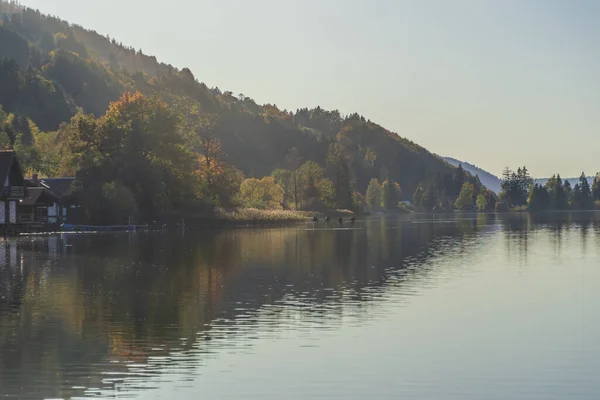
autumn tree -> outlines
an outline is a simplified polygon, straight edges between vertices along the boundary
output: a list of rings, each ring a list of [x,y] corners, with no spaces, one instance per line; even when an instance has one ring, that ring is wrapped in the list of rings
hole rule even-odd
[[[197,173],[206,185],[214,200],[217,200],[215,187],[217,176],[221,172],[224,155],[222,148],[221,142],[217,134],[217,129],[219,117],[216,115],[202,115],[194,115],[193,129],[188,139],[191,144],[193,149],[198,153],[198,166]]]
[[[105,115],[97,120],[90,116],[79,116],[72,121],[70,129],[66,130],[65,146],[69,161],[78,164],[77,181],[83,201],[90,205],[90,193],[111,189],[105,183],[115,182],[114,187],[120,191],[121,186],[131,191],[141,218],[147,220],[156,218],[161,212],[183,206],[186,200],[193,196],[194,182],[192,173],[194,160],[179,129],[179,120],[166,104],[157,98],[144,96],[139,93],[125,93],[119,100],[112,103]],[[103,218],[97,214],[90,217],[97,219]],[[87,208],[93,214],[93,208]]]
[[[193,149],[197,151],[197,161],[196,174],[200,181],[201,195],[210,198],[213,204],[226,208],[231,208],[237,205],[235,200],[243,179],[243,173],[239,170],[225,161],[226,155],[223,150],[219,134],[220,119],[218,115],[212,114],[192,114],[191,130],[188,131],[188,139]]]

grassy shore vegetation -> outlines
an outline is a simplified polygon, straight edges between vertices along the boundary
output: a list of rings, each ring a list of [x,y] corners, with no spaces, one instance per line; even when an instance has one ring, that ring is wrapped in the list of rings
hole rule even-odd
[[[323,217],[326,215],[333,219],[339,216],[348,217],[355,213],[350,210],[329,210],[326,212],[320,212],[296,210],[271,209],[239,208],[232,210],[226,210],[218,207],[215,211],[215,218],[222,221],[234,223],[247,224],[251,224],[258,223],[262,224],[306,222],[311,220],[313,216]]]
[[[268,210],[252,208],[240,208],[238,209],[229,211],[222,209],[217,209],[215,215],[220,220],[244,223],[252,223],[256,221],[267,222],[302,222],[312,217],[313,213],[306,211],[284,210]]]

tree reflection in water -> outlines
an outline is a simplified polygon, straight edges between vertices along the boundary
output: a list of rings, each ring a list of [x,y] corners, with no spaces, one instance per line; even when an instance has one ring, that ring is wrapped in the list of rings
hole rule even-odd
[[[473,243],[501,229],[505,232],[507,245],[524,251],[529,236],[544,220],[529,216],[461,215],[451,216],[452,222],[409,224],[406,220],[374,218],[356,222],[355,230],[307,230],[302,226],[282,229],[171,233],[128,233],[93,235],[77,234],[9,240],[0,245],[0,394],[18,398],[71,397],[108,387],[147,387],[148,378],[175,369],[180,377],[202,364],[207,357],[218,351],[222,338],[235,337],[247,345],[257,336],[257,315],[262,315],[261,335],[267,335],[291,322],[290,313],[296,313],[312,329],[321,325],[330,327],[345,314],[370,319],[372,308],[384,299],[387,286],[405,286],[409,296],[411,281],[427,278],[435,259],[460,255],[467,258]],[[562,231],[575,223],[583,232],[599,228],[595,217],[565,217],[552,222],[556,238]]]

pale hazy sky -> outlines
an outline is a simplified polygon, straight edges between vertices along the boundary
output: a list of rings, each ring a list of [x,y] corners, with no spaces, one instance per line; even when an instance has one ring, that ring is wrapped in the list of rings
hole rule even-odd
[[[600,0],[202,0],[143,1],[139,0],[21,0],[22,4],[111,36],[177,67],[188,66],[201,82],[255,98],[258,103],[274,103],[283,109],[317,106],[359,113],[438,154],[463,159],[499,175],[504,166],[527,165],[534,176],[546,176],[559,171],[563,177],[579,175],[583,169],[590,176],[600,169]]]

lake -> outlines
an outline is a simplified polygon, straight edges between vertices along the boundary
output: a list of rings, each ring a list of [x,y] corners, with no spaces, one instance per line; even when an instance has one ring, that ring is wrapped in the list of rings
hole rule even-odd
[[[600,390],[600,214],[564,213],[534,217],[524,214],[488,215],[465,214],[404,217],[371,217],[357,221],[352,229],[329,229],[322,223],[270,229],[242,229],[205,232],[70,234],[21,238],[0,243],[0,398],[19,399],[67,398],[216,399],[592,399]]]

